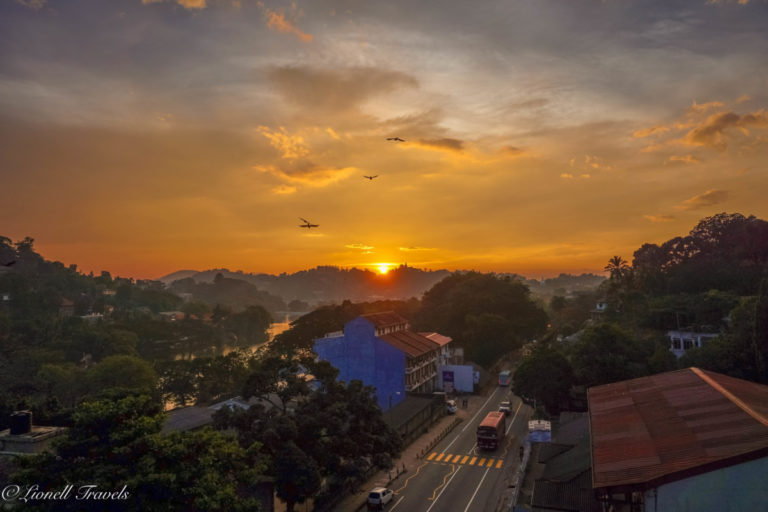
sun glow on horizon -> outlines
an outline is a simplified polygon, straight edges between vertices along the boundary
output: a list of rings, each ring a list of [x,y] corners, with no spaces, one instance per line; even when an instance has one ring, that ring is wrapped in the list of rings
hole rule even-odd
[[[394,265],[389,263],[377,263],[379,264],[375,264],[375,268],[376,268],[380,275],[385,275],[392,269]]]

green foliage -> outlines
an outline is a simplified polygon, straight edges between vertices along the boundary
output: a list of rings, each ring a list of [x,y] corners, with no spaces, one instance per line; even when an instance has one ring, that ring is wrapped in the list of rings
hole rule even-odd
[[[587,386],[594,386],[638,377],[647,374],[647,362],[652,350],[652,345],[638,343],[629,334],[616,324],[603,323],[585,328],[580,338],[571,349],[571,360],[577,383]]]
[[[563,402],[568,399],[570,389],[574,382],[573,371],[569,362],[561,352],[549,346],[538,346],[530,355],[521,361],[514,374],[514,389],[516,394],[529,398],[534,398],[540,403],[544,405],[550,413],[556,413]]]
[[[735,292],[739,294],[754,294],[761,279],[764,267],[768,261],[768,222],[739,214],[721,213],[701,220],[686,237],[676,237],[660,245],[645,244],[635,253],[632,267],[637,286],[646,293],[700,293],[712,289]]]
[[[223,409],[215,415],[216,428],[232,428],[236,430],[242,446],[248,446],[256,440],[262,442],[262,453],[272,460],[270,474],[275,477],[278,495],[288,503],[301,501],[316,490],[314,476],[316,471],[333,486],[359,485],[371,469],[388,469],[402,447],[398,436],[385,422],[374,396],[374,390],[355,380],[346,385],[335,380],[338,372],[326,362],[317,362],[310,358],[298,362],[287,358],[271,357],[255,364],[254,371],[247,380],[242,396],[260,398],[259,402],[246,411]],[[315,377],[314,386],[308,386],[302,375],[302,368]]]
[[[413,322],[418,330],[434,330],[451,337],[457,345],[465,348],[465,358],[486,367],[492,364],[502,355],[521,346],[522,342],[543,333],[547,323],[547,317],[542,308],[531,300],[528,288],[521,283],[508,277],[498,277],[492,274],[482,274],[474,272],[453,274],[439,282],[424,295],[421,309]]]
[[[22,486],[38,484],[41,490],[62,490],[67,484],[96,485],[99,490],[116,491],[125,488],[129,495],[125,500],[80,501],[71,499],[65,501],[41,500],[33,505],[39,510],[185,511],[258,510],[258,503],[251,490],[257,484],[264,466],[256,454],[258,445],[243,450],[234,439],[209,429],[187,433],[160,434],[164,417],[157,402],[146,396],[133,395],[114,400],[105,400],[82,403],[73,414],[73,424],[65,438],[58,442],[55,454],[48,453],[20,459],[21,469],[11,480]]]
[[[289,329],[277,335],[270,347],[274,352],[282,354],[289,354],[295,351],[308,350],[312,348],[314,340],[328,333],[342,330],[345,324],[360,315],[385,311],[393,311],[406,318],[413,318],[420,305],[418,300],[412,299],[406,301],[398,301],[390,300],[367,303],[356,303],[346,300],[340,305],[333,305],[320,307],[292,322]]]
[[[108,357],[97,363],[87,371],[86,377],[90,389],[95,390],[115,388],[120,389],[132,390],[139,393],[150,393],[155,389],[157,382],[157,376],[151,365],[145,361],[134,356],[122,355]]]

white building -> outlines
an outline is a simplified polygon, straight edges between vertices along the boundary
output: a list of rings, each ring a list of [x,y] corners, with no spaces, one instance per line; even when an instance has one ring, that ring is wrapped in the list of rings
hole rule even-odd
[[[670,339],[670,351],[673,352],[676,357],[679,358],[688,350],[692,348],[700,348],[708,341],[720,335],[716,333],[706,333],[690,331],[682,331],[674,330],[667,333]]]

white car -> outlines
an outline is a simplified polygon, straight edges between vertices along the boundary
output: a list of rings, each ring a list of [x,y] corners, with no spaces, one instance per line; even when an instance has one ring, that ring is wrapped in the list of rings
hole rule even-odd
[[[502,412],[507,416],[510,414],[511,410],[511,405],[510,401],[502,401],[499,406],[498,411],[498,412]]]
[[[368,497],[368,508],[374,510],[383,510],[385,504],[389,503],[393,497],[393,491],[383,487],[377,487],[370,491]]]
[[[445,402],[446,408],[446,413],[449,414],[455,414],[457,411],[457,406],[455,400],[448,400]]]

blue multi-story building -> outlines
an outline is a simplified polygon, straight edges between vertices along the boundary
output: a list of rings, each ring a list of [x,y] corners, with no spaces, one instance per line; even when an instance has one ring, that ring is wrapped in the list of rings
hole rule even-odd
[[[345,381],[358,380],[376,388],[377,401],[382,410],[386,410],[404,400],[406,392],[425,393],[434,391],[437,383],[437,373],[440,353],[451,338],[441,337],[440,342],[434,341],[425,335],[410,330],[407,320],[393,311],[359,316],[347,323],[342,332],[332,333],[315,340],[313,349],[320,359],[327,361],[339,370],[339,380]]]

